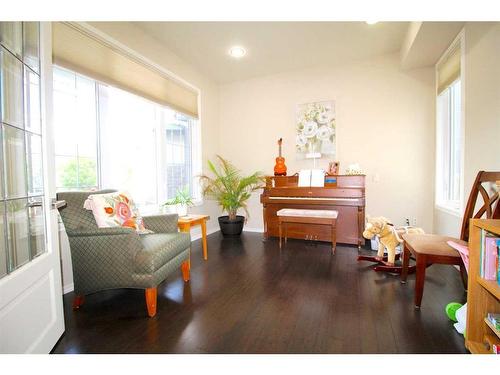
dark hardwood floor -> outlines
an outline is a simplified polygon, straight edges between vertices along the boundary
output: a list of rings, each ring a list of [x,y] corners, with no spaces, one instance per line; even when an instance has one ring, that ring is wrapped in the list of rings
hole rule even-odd
[[[357,248],[338,245],[336,255],[331,257],[329,244],[307,244],[303,241],[291,240],[281,252],[275,238],[263,243],[261,234],[245,233],[239,238],[223,238],[218,232],[208,237],[209,260],[202,261],[200,240],[193,243],[191,282],[183,283],[180,270],[158,288],[158,314],[153,319],[147,318],[143,290],[119,290],[103,292],[87,296],[84,306],[74,313],[71,308],[73,292],[64,296],[66,331],[52,353],[466,353],[463,337],[456,332],[444,312],[445,305],[452,301],[464,302],[465,296],[458,271],[449,266],[435,265],[428,269],[422,306],[420,312],[413,308],[414,275],[410,275],[407,285],[400,284],[398,276],[374,272],[368,262],[356,262]]]

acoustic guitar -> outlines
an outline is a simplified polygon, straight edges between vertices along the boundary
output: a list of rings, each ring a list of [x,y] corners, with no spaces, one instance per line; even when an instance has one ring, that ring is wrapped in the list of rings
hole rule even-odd
[[[281,137],[278,141],[279,151],[279,156],[275,159],[276,163],[274,167],[274,175],[277,176],[286,176],[287,174],[287,168],[285,164],[285,158],[282,157],[282,139]]]

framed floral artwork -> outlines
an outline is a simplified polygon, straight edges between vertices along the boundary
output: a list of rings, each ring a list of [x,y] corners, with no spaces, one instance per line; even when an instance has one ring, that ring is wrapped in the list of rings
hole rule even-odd
[[[308,158],[308,159],[325,157],[336,159],[336,121],[334,101],[317,102],[301,104],[297,106],[296,143],[296,150],[299,158]]]

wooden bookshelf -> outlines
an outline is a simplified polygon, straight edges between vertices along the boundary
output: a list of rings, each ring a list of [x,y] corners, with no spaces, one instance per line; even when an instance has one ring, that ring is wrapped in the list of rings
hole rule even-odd
[[[496,282],[498,281],[490,280],[486,280],[478,276],[477,278],[477,282],[484,288],[498,299],[500,299],[500,285]]]
[[[485,280],[479,276],[480,264],[481,230],[485,230],[493,235],[500,237],[500,220],[482,219],[471,219],[470,226],[469,249],[468,297],[467,310],[467,316],[466,337],[465,344],[469,351],[474,354],[485,354],[492,353],[490,348],[492,344],[500,345],[500,337],[498,331],[494,330],[492,325],[485,319],[488,313],[500,313],[500,285],[495,281]]]

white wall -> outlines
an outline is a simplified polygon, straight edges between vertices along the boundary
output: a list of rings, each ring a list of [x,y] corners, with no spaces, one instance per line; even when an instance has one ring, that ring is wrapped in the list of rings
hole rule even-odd
[[[465,24],[465,102],[465,156],[464,167],[465,173],[464,184],[466,201],[477,172],[481,170],[500,171],[500,28],[500,23],[478,23],[474,22]],[[461,218],[435,209],[435,233],[460,236]]]
[[[219,95],[218,86],[170,51],[162,44],[148,35],[131,23],[125,22],[91,22],[90,25],[143,56],[186,81],[200,90],[200,115],[202,138],[202,162],[204,170],[208,159],[213,159],[219,148],[218,136],[219,130],[218,126],[219,114]],[[68,241],[65,233],[61,233],[61,244],[63,279],[63,285],[65,292],[72,290],[72,277],[71,260]],[[205,201],[203,205],[192,208],[189,212],[209,214],[211,218],[206,225],[209,233],[218,230],[217,218],[220,213],[219,208],[212,201]],[[197,228],[192,231],[192,239],[199,238],[201,231]]]
[[[367,175],[367,213],[371,215],[385,215],[397,223],[403,223],[405,217],[415,217],[418,223],[427,231],[432,230],[433,210],[434,141],[434,69],[428,68],[402,72],[399,66],[399,54],[392,54],[369,60],[336,67],[322,67],[264,77],[223,85],[220,90],[220,153],[247,173],[257,170],[272,174],[277,150],[276,140],[283,137],[284,147],[283,152],[290,175],[302,168],[312,167],[312,162],[295,160],[295,109],[297,104],[325,100],[336,100],[337,134],[338,159],[343,173],[348,164],[359,163]],[[263,229],[262,208],[256,193],[249,204],[251,217],[248,224],[248,228]],[[326,168],[329,160],[322,160],[319,165]]]

